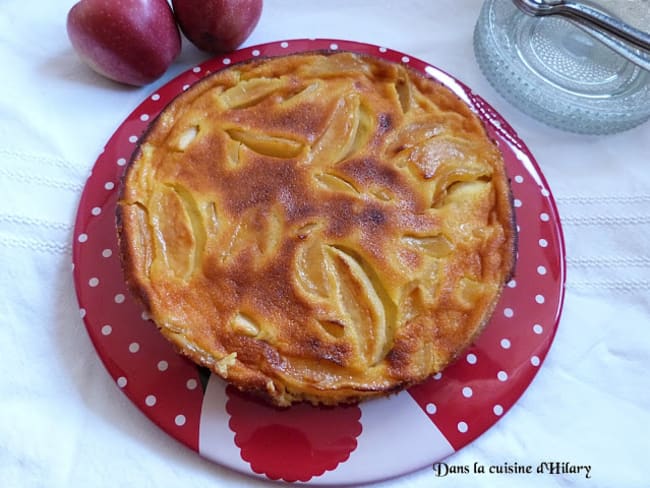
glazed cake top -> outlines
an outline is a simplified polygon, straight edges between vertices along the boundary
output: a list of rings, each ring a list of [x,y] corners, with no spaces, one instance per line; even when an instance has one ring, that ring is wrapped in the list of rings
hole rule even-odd
[[[508,182],[502,158],[476,115],[450,89],[404,66],[367,56],[343,52],[299,54],[233,65],[193,85],[166,108],[143,137],[125,175],[118,210],[118,228],[126,281],[164,334],[180,351],[242,389],[256,391],[280,406],[301,400],[332,404],[385,394],[421,381],[448,365],[475,337],[489,318],[514,263],[515,234]]]

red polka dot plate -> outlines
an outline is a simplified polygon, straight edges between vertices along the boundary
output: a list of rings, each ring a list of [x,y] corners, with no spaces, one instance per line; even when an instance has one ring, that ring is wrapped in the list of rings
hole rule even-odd
[[[117,129],[98,158],[81,197],[74,233],[73,255],[76,290],[86,328],[100,358],[118,386],[139,409],[173,437],[209,459],[245,473],[277,480],[309,482],[319,484],[355,484],[388,478],[431,465],[467,445],[494,424],[506,413],[530,384],[548,352],[557,329],[564,296],[565,268],[564,245],[558,213],[551,192],[534,158],[512,128],[486,102],[455,78],[423,61],[383,47],[340,40],[291,40],[250,47],[205,62],[178,76],[143,101]],[[225,66],[259,56],[271,56],[316,49],[349,50],[373,55],[409,65],[448,86],[478,114],[503,153],[512,184],[517,221],[520,228],[518,261],[514,280],[509,283],[487,329],[457,362],[425,383],[394,396],[347,407],[323,408],[299,405],[281,411],[250,399],[175,353],[129,295],[122,276],[116,242],[114,215],[120,177],[140,135],[167,103],[193,83]]]

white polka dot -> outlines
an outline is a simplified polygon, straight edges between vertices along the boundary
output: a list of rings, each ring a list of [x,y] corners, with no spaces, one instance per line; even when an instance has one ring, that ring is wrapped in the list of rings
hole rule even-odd
[[[519,175],[517,175],[514,177],[514,181],[517,183],[523,183],[524,179],[523,176]]]
[[[425,408],[426,412],[430,415],[434,415],[437,411],[437,408],[435,404],[433,403],[428,403]]]
[[[532,365],[536,367],[540,365],[540,359],[539,357],[534,355],[534,356],[531,357],[530,361]]]
[[[546,275],[547,271],[547,269],[545,267],[540,265],[540,266],[537,267],[537,273],[540,275]]]
[[[201,72],[201,67],[197,66],[192,69],[192,71],[195,73],[197,73]]]
[[[88,281],[88,285],[93,288],[98,286],[99,284],[99,280],[97,277],[93,277]]]
[[[182,86],[182,91],[184,91],[188,90],[190,86],[189,84],[186,84]]]
[[[545,248],[548,246],[548,242],[547,240],[542,238],[542,239],[539,240],[538,243],[540,247]]]
[[[101,330],[102,335],[107,336],[111,334],[112,332],[112,326],[108,324],[107,324],[103,326]]]
[[[281,46],[279,47],[286,48],[289,46],[288,42],[283,42],[279,45]]]
[[[539,335],[542,334],[543,330],[543,327],[539,324],[534,324],[533,329],[534,333]]]
[[[330,45],[330,49],[333,50],[337,50],[339,46],[337,45],[339,44],[333,43],[331,44]]]
[[[259,50],[256,49],[252,51],[252,55],[256,57],[260,55],[261,54]]]
[[[137,353],[140,349],[140,345],[136,342],[134,342],[129,345],[129,351],[132,353]]]
[[[150,118],[151,117],[147,114],[143,114],[140,116],[140,120],[143,122],[147,122]]]
[[[230,65],[231,63],[231,59],[227,57],[223,59],[222,62],[225,65]]]
[[[156,93],[151,96],[152,101],[153,100],[156,101],[160,100],[160,95]]]
[[[469,353],[466,357],[466,359],[468,363],[473,365],[477,363],[477,357],[475,354],[471,353]]]
[[[86,309],[84,308],[80,308],[79,310],[79,314],[82,319],[86,316]]]
[[[462,389],[462,394],[465,398],[469,398],[472,397],[473,393],[473,391],[471,387],[470,387],[467,386]]]
[[[544,212],[540,214],[540,220],[544,222],[548,222],[550,220],[550,216],[546,213]]]
[[[186,418],[184,415],[180,414],[175,417],[175,424],[178,426],[183,426],[186,422]]]
[[[188,390],[194,390],[197,388],[198,384],[197,380],[192,378],[187,381],[186,386]]]
[[[504,382],[508,379],[508,374],[504,371],[500,371],[497,373],[497,377],[499,381]]]
[[[442,373],[439,372],[437,373],[432,377],[436,380],[440,380],[442,377]]]
[[[141,319],[145,321],[148,321],[150,319],[150,315],[145,311],[144,310],[141,314]]]
[[[97,216],[101,214],[102,210],[100,207],[94,207],[91,209],[91,213],[93,216]]]
[[[505,338],[503,338],[500,342],[501,347],[504,349],[508,349],[511,347],[511,343],[509,339]]]
[[[130,143],[136,143],[138,141],[138,137],[135,135],[130,135],[128,139]]]
[[[410,58],[407,56],[403,56],[401,59],[402,62],[404,63],[408,63],[410,62]]]
[[[387,48],[383,47],[379,47],[379,51],[383,53],[387,52]]]
[[[501,416],[503,413],[503,407],[500,405],[498,404],[493,407],[493,413],[498,416]]]
[[[162,372],[167,370],[169,366],[167,361],[163,360],[162,360],[158,362],[157,366],[158,370]]]
[[[516,280],[514,279],[513,279],[509,281],[507,285],[510,288],[516,288],[517,284]]]
[[[151,407],[155,405],[157,401],[157,398],[153,395],[148,395],[145,399],[145,404],[150,407]]]
[[[115,188],[115,184],[112,182],[106,182],[104,186],[105,189],[108,190],[113,190]]]
[[[504,316],[508,318],[512,318],[514,315],[514,311],[512,308],[506,307],[503,312]]]
[[[125,158],[119,158],[117,161],[117,165],[120,166],[125,166],[127,161],[126,160]]]
[[[550,193],[546,188],[542,188],[541,191],[542,196],[547,197],[551,196],[550,195]]]
[[[84,233],[80,234],[77,239],[79,241],[77,242],[83,243],[87,242],[88,238],[88,235]]]
[[[462,433],[466,433],[468,430],[468,424],[465,422],[462,421],[458,423],[457,426],[458,431]]]
[[[120,293],[121,294],[116,294],[114,298],[114,302],[118,304],[124,303],[125,299],[125,295]]]
[[[102,255],[104,258],[108,258],[112,256],[112,250],[110,249],[105,249],[102,251]]]
[[[513,203],[514,205],[514,207],[518,208],[522,207],[522,201],[519,199],[514,199]]]
[[[127,379],[124,377],[122,376],[117,379],[117,384],[120,388],[124,388],[127,384]]]
[[[539,294],[535,296],[535,300],[538,304],[542,304],[545,302],[545,298],[543,295]]]

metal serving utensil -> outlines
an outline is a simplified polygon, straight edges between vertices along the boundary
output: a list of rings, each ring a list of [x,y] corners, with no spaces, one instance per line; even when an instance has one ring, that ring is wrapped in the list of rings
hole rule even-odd
[[[637,29],[622,21],[592,6],[577,1],[567,0],[513,0],[514,4],[525,13],[535,16],[559,15],[567,18],[580,28],[585,31],[593,37],[632,62],[645,69],[650,71],[650,34]]]
[[[552,15],[561,15],[590,23],[614,35],[623,39],[641,49],[650,50],[650,34],[637,29],[597,8],[578,1],[566,0],[513,0],[516,5],[522,10],[528,14],[537,16]]]

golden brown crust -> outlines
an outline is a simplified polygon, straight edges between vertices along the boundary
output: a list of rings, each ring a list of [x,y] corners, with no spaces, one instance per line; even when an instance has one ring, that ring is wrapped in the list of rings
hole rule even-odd
[[[343,52],[334,54],[310,53],[250,62],[213,74],[190,88],[168,106],[143,137],[125,175],[118,205],[118,232],[126,281],[163,333],[184,354],[244,390],[255,391],[280,406],[303,400],[330,405],[391,393],[421,381],[448,365],[478,334],[490,316],[514,264],[515,233],[509,185],[501,156],[474,113],[446,87],[405,67],[370,57]]]

